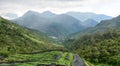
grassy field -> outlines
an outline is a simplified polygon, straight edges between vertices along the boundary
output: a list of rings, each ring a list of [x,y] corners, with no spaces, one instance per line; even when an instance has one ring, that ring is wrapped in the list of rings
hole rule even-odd
[[[39,64],[56,64],[68,66],[72,66],[71,65],[73,58],[73,54],[72,53],[57,51],[53,51],[49,52],[45,52],[36,54],[17,54],[11,55],[3,60],[1,61],[0,62],[6,62],[1,64],[0,65],[1,66],[1,65],[4,66],[35,66]],[[8,62],[10,63],[5,63]]]
[[[63,56],[59,59],[58,59],[57,63],[59,64],[62,63],[62,64],[67,66],[71,66],[71,64],[73,60],[73,55],[74,54],[65,52],[60,54]]]

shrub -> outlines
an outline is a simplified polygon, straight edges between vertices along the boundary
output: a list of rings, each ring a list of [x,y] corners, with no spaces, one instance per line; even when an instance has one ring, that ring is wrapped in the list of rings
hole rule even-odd
[[[6,52],[0,51],[0,56],[7,57],[9,56],[9,52],[5,51]]]

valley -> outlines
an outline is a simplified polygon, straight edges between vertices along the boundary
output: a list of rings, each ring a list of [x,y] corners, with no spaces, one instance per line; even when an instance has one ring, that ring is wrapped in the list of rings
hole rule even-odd
[[[0,0],[0,66],[120,66],[120,6],[120,0]]]
[[[74,55],[75,57],[74,53],[70,52],[68,52],[68,51],[63,45],[57,44],[56,43],[53,39],[42,33],[35,30],[32,30],[16,24],[12,23],[12,22],[1,17],[0,18],[0,24],[2,29],[0,29],[0,38],[1,36],[0,41],[1,41],[0,46],[0,66],[53,66],[51,65],[60,66],[70,66],[74,63],[76,63],[72,61],[74,61]],[[80,63],[79,59],[78,58],[78,63]],[[85,65],[83,60],[82,64],[83,63]],[[73,66],[75,66],[74,64]]]
[[[83,26],[80,21],[73,17],[65,14],[57,15],[54,14],[50,12],[47,12],[47,14],[54,16],[52,17],[46,15],[45,16],[46,12],[42,14],[42,15],[36,12],[32,12],[30,11],[26,13],[25,14],[25,15],[14,20],[8,20],[2,17],[0,17],[0,60],[0,66],[119,66],[120,64],[120,38],[120,32],[119,28],[120,20],[120,16],[111,19],[103,20],[99,23],[95,21],[92,19],[87,19],[84,24]],[[34,18],[31,20],[29,19]],[[46,22],[50,21],[49,22],[49,23]],[[34,22],[35,19],[35,24]]]

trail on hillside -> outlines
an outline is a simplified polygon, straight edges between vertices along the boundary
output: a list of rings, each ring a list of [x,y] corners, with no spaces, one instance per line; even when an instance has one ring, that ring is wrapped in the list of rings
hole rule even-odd
[[[86,66],[86,65],[82,59],[80,58],[78,54],[74,54],[74,59],[72,63],[72,66]]]

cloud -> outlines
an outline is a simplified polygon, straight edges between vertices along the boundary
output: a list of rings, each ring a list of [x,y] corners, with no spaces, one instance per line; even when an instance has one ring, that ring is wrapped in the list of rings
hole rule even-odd
[[[119,11],[120,13],[120,7],[119,9],[120,3],[119,5],[120,0],[0,0],[0,14],[5,13],[17,13],[18,15],[22,15],[24,13],[29,10],[32,10],[40,12],[47,10],[49,10],[56,13],[61,13],[69,11],[87,12],[92,12],[105,14],[113,16],[117,16],[119,13],[120,15]]]
[[[35,10],[36,9],[40,10],[41,9],[45,10],[48,9],[48,10],[51,9],[57,9],[60,8],[58,9],[70,8],[79,7],[83,5],[79,4],[79,1],[77,4],[76,1],[78,1],[78,0],[75,0],[74,1],[74,3],[70,1],[73,1],[73,0],[34,0],[36,1],[32,0],[1,0],[0,3],[1,4],[0,8],[2,11],[6,11],[19,10],[24,11],[22,10],[26,11],[27,9],[31,9]],[[69,2],[65,2],[65,1],[69,1]],[[80,2],[81,0],[79,0]]]
[[[53,1],[86,1],[84,0],[51,0]],[[50,1],[50,0],[49,0],[49,1]]]
[[[0,15],[3,15],[1,16],[6,18],[9,19],[13,19],[18,17],[17,14],[13,13],[4,13]]]

